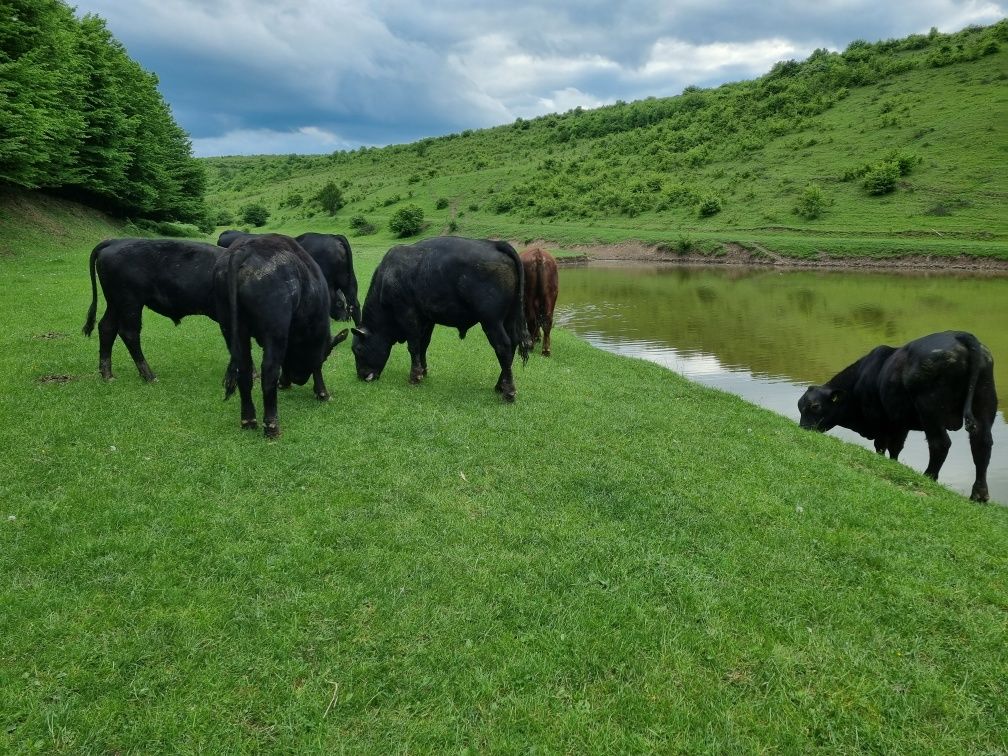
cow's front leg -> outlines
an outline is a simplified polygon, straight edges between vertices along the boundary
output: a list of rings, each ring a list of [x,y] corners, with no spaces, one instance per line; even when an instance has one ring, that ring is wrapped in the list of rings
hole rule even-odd
[[[283,352],[275,346],[269,343],[264,345],[260,376],[263,394],[264,416],[264,433],[267,438],[276,438],[280,436],[280,428],[278,420],[277,393],[282,361],[280,356]]]
[[[321,369],[317,369],[312,373],[314,394],[319,401],[329,401],[331,397],[326,387]],[[284,388],[283,383],[283,379],[281,376],[281,388]]]
[[[292,383],[289,377],[287,376],[285,371],[281,369],[278,386],[279,390],[286,390],[291,388]]]
[[[433,324],[423,324],[417,328],[414,337],[408,340],[408,349],[411,356],[411,368],[409,382],[414,385],[419,384],[427,374],[426,352],[429,346],[433,330]]]

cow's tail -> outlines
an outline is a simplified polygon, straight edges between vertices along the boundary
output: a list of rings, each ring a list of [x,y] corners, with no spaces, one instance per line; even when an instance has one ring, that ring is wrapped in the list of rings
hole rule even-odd
[[[356,274],[353,263],[352,252],[352,248],[346,236],[339,234],[335,234],[336,238],[342,243],[347,253],[347,262],[349,273],[354,285],[353,301],[348,301],[348,306],[351,311],[351,317],[355,325],[359,327],[362,314],[360,310],[360,303],[358,298]]]
[[[86,316],[85,322],[82,328],[82,333],[89,337],[93,331],[95,325],[97,306],[96,260],[98,253],[108,245],[109,241],[107,240],[102,242],[93,249],[90,255],[89,265],[92,295],[92,301]]]
[[[228,399],[234,392],[238,384],[239,367],[241,359],[239,332],[238,305],[238,255],[232,250],[229,254],[227,278],[228,294],[228,314],[229,342],[228,344],[230,359],[223,381],[223,386],[225,393],[224,400]]]
[[[545,333],[548,296],[547,291],[547,282],[544,270],[545,262],[543,254],[540,252],[536,254],[536,273],[537,279],[535,295],[537,299],[535,303],[536,319],[536,323],[538,330]]]
[[[976,386],[981,371],[987,363],[984,347],[973,334],[963,333],[957,339],[967,347],[969,354],[969,381],[963,410],[964,424],[968,433],[973,433],[977,427],[976,419],[973,413],[973,404]]]
[[[517,289],[512,308],[508,318],[507,326],[509,338],[516,345],[522,360],[523,364],[527,363],[531,346],[531,340],[524,314],[524,295],[525,287],[524,268],[520,258],[514,248],[507,241],[494,241],[496,247],[511,258],[518,272],[517,281]]]

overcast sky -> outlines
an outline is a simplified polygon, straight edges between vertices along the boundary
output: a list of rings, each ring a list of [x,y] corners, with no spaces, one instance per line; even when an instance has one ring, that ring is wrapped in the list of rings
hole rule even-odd
[[[763,74],[778,60],[803,58],[819,46],[841,51],[853,39],[879,40],[937,29],[951,32],[970,24],[989,24],[1008,15],[1008,0],[762,0],[542,0],[538,2],[467,0],[84,0],[76,3],[78,15],[97,13],[140,64],[160,77],[161,90],[181,126],[191,134],[195,154],[319,153],[365,145],[381,145],[510,122],[517,118],[646,97],[678,95],[686,85],[710,86]]]

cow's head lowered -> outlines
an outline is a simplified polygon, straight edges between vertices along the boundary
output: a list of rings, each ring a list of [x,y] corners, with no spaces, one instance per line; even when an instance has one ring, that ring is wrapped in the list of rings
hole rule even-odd
[[[352,351],[354,355],[358,377],[362,380],[369,382],[378,378],[386,364],[389,357],[393,343],[387,336],[379,331],[373,332],[364,327],[358,328],[353,328]]]
[[[293,383],[297,385],[304,385],[315,371],[319,370],[333,349],[340,343],[346,339],[349,333],[347,329],[343,329],[330,340],[323,340],[311,349],[288,349],[283,365],[285,376]]]
[[[825,432],[840,424],[846,414],[849,395],[847,391],[826,386],[813,386],[808,388],[798,402],[798,406],[800,414],[800,426],[804,429]]]

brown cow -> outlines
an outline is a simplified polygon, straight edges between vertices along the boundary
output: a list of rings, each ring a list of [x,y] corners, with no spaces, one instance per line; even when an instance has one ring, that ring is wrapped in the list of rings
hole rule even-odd
[[[528,329],[535,343],[539,338],[540,327],[543,333],[542,356],[551,356],[551,331],[553,323],[553,315],[558,292],[558,268],[555,258],[543,249],[536,247],[530,247],[520,254],[525,274],[525,289],[524,306]]]

